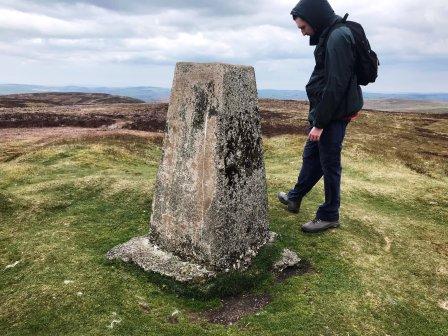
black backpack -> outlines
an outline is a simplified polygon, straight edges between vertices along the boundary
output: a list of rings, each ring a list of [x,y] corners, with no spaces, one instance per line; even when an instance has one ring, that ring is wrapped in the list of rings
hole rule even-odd
[[[358,84],[364,86],[374,82],[378,76],[378,68],[380,63],[376,53],[371,48],[363,27],[359,23],[351,21],[347,21],[348,14],[346,14],[343,19],[335,24],[329,31],[326,40],[328,40],[328,38],[333,29],[339,24],[345,24],[351,31],[355,41],[355,72],[357,76]]]

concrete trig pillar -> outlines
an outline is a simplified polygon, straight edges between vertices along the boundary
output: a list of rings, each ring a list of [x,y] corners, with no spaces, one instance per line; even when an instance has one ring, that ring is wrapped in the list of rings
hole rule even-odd
[[[167,126],[163,147],[163,157],[158,170],[153,200],[149,236],[135,238],[116,247],[108,253],[108,257],[132,261],[148,271],[155,271],[182,281],[212,276],[225,270],[244,268],[269,239],[267,215],[267,193],[261,136],[260,117],[257,107],[257,89],[253,67],[222,64],[177,63],[167,118]]]

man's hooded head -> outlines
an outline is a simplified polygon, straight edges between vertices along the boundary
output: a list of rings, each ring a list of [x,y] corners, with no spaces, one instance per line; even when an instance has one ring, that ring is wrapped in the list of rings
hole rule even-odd
[[[291,12],[294,20],[299,17],[307,22],[314,29],[315,33],[314,35],[310,37],[310,45],[317,45],[323,30],[332,24],[333,24],[337,17],[327,0],[301,0],[294,8]]]

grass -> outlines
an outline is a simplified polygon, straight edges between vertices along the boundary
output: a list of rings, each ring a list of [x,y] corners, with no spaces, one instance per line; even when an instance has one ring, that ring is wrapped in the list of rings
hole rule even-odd
[[[268,182],[270,226],[281,235],[274,247],[263,251],[250,271],[241,277],[235,274],[218,279],[207,288],[181,286],[165,278],[143,272],[132,266],[105,260],[104,255],[110,248],[134,236],[147,234],[154,182],[161,151],[160,145],[143,138],[129,136],[100,138],[51,143],[44,146],[30,143],[1,143],[0,173],[0,335],[444,335],[448,334],[448,311],[442,308],[448,297],[448,189],[447,166],[439,158],[419,156],[414,146],[423,146],[425,140],[413,141],[409,136],[412,123],[409,119],[389,123],[390,131],[375,128],[381,116],[367,115],[349,127],[343,159],[344,170],[342,190],[341,229],[316,235],[308,235],[300,233],[300,225],[311,218],[322,199],[322,183],[318,184],[305,200],[300,215],[289,215],[275,200],[277,192],[292,187],[299,167],[304,135],[286,135],[264,139],[265,156]],[[226,327],[192,320],[189,315],[219,306],[219,298],[243,290],[270,293],[273,301],[259,313],[244,318],[234,325]],[[276,283],[266,270],[281,247],[289,247],[313,265],[314,272]],[[385,147],[396,132],[400,132],[404,141]],[[172,323],[170,316],[176,309],[179,313],[179,323]]]

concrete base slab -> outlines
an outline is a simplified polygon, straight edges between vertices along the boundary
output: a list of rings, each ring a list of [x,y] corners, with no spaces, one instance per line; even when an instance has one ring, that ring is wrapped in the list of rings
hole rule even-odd
[[[108,260],[119,259],[125,262],[130,262],[134,263],[146,271],[155,272],[173,278],[178,281],[183,282],[202,281],[215,276],[214,272],[208,270],[203,266],[182,260],[178,257],[169,252],[164,251],[157,246],[151,243],[147,236],[133,238],[125,243],[118,245],[108,252],[106,256]]]
[[[183,260],[177,256],[169,252],[165,251],[151,242],[148,236],[142,236],[133,238],[127,242],[119,245],[110,250],[106,255],[107,259],[112,260],[116,259],[136,264],[144,270],[148,272],[155,272],[174,279],[180,282],[203,282],[216,276],[216,272],[209,270],[204,266]],[[300,258],[292,251],[285,249],[280,258],[274,265],[273,269],[280,272],[287,267],[293,266],[300,262]],[[240,263],[239,271],[244,271],[250,265],[251,259],[255,254],[244,256]],[[272,244],[278,235],[271,231],[268,243]]]

